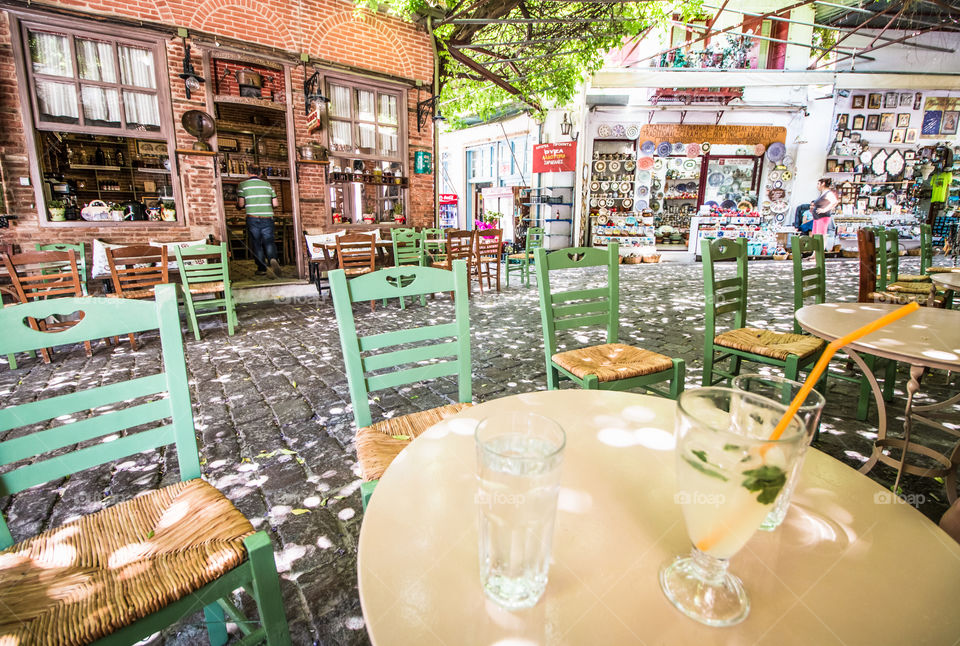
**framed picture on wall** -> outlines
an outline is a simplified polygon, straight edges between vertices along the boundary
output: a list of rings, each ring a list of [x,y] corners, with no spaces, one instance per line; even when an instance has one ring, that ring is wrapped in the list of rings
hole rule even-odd
[[[905,161],[911,161],[915,160],[916,156],[916,151],[908,150],[904,152],[904,157]],[[908,131],[905,139],[905,143],[914,143],[910,141],[909,142],[910,132],[913,131],[914,141],[916,141],[917,129],[908,129]]]
[[[913,105],[913,110],[920,110],[922,106],[922,98],[923,96],[921,92],[916,92]]]
[[[904,143],[905,136],[906,132],[906,128],[896,128],[891,131],[890,143]]]
[[[912,105],[914,96],[912,92],[901,92],[899,96],[899,107],[908,107]]]
[[[836,126],[838,130],[847,130],[848,126],[849,115],[846,113],[842,113],[837,116],[837,124]]]
[[[826,172],[831,173],[836,172],[837,164],[837,160],[833,159],[828,159],[826,163]]]
[[[865,106],[865,102],[866,98],[865,95],[853,95],[851,105],[852,109],[863,109]]]
[[[858,184],[861,183],[862,179],[862,174],[858,173],[857,173],[853,175],[853,180],[852,180],[854,184]]]
[[[854,132],[850,134],[849,141],[852,143],[859,143],[861,140],[861,133],[857,132]]]
[[[867,115],[866,124],[865,130],[870,131],[874,131],[878,130],[879,126],[880,115],[876,114]]]
[[[912,144],[917,142],[918,138],[918,132],[919,132],[917,128],[908,128],[905,135],[904,139],[904,143],[908,144]],[[913,151],[907,151],[905,154],[905,159],[910,160],[914,159],[915,155]]]
[[[882,93],[870,93],[868,97],[868,109],[879,109],[883,106],[881,105],[882,99]]]
[[[881,113],[880,118],[879,131],[889,132],[893,130],[895,125],[895,113]]]
[[[897,118],[896,127],[901,128],[908,128],[910,124],[910,119],[911,115],[908,113],[898,113]]]
[[[941,123],[940,134],[957,134],[958,128],[958,121],[960,121],[960,112],[956,111],[945,111],[943,114],[943,118]]]
[[[896,108],[898,104],[898,93],[894,91],[895,92],[887,92],[884,97],[884,108]]]
[[[857,130],[863,130],[865,125],[865,118],[863,114],[858,114],[853,116],[852,122],[851,129],[856,131]]]

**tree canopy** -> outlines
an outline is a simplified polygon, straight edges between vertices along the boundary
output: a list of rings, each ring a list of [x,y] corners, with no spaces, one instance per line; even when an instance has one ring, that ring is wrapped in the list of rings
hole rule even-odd
[[[439,56],[440,76],[439,107],[453,128],[463,125],[463,118],[474,115],[483,119],[492,117],[509,105],[520,103],[539,113],[551,104],[564,105],[572,99],[578,85],[588,76],[602,67],[605,54],[630,39],[641,38],[653,28],[667,23],[676,14],[684,20],[699,13],[700,0],[667,2],[652,0],[625,1],[599,0],[577,2],[565,0],[449,0],[436,4],[422,0],[380,0],[404,17],[432,24]]]

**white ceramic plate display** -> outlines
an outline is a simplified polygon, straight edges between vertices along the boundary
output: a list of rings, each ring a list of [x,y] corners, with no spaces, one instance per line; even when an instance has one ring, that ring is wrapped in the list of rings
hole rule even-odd
[[[626,128],[626,137],[630,139],[636,139],[639,134],[639,128],[635,125],[631,125]]]
[[[859,161],[864,165],[868,165],[871,163],[873,156],[873,152],[868,148],[862,151],[859,156]]]
[[[619,171],[621,167],[621,162],[616,160],[609,162],[609,170],[612,172],[619,172]]]
[[[597,133],[599,137],[604,138],[610,137],[612,134],[612,130],[610,126],[606,124],[601,124],[598,128]]]
[[[603,172],[607,169],[607,165],[605,161],[598,161],[594,163],[594,168],[596,172]]]
[[[636,166],[636,162],[632,160],[627,160],[629,161],[624,162],[623,167],[625,171],[631,172],[635,170]]]
[[[875,175],[883,174],[886,170],[885,165],[888,154],[885,150],[881,149],[874,156],[871,162],[871,167]]]
[[[891,175],[899,175],[903,170],[905,161],[903,155],[899,150],[895,150],[887,159],[885,165],[886,171]]]

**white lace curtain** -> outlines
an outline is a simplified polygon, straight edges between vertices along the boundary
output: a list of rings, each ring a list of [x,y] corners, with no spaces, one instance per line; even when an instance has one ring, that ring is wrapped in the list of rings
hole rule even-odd
[[[336,117],[351,118],[351,93],[350,88],[331,84],[330,88],[331,94],[329,108],[330,116]]]

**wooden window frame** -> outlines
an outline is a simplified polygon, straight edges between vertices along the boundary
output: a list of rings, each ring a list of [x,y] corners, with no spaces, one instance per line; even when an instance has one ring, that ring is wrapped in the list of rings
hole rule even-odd
[[[323,80],[327,96],[332,96],[330,85],[335,85],[350,88],[351,104],[351,118],[328,116],[329,121],[347,122],[351,123],[351,133],[354,149],[359,151],[359,131],[361,123],[374,125],[374,153],[364,153],[349,151],[334,151],[328,139],[327,146],[330,156],[376,161],[384,161],[401,164],[404,175],[408,177],[406,119],[406,91],[404,87],[354,77],[326,74]],[[379,154],[379,127],[397,127],[398,144],[396,157]],[[397,124],[383,123],[379,121],[379,98],[381,94],[393,95],[397,101]],[[356,89],[372,92],[374,96],[374,121],[359,118],[358,101],[356,97]]]
[[[110,40],[141,47],[153,48],[155,55],[156,90],[161,123],[159,131],[141,131],[96,126],[84,128],[78,124],[37,123],[35,109],[36,94],[32,74],[32,64],[24,35],[24,26],[33,26],[42,31],[63,31],[75,36],[90,37],[94,40],[104,40],[95,30],[102,25],[80,19],[70,19],[40,11],[26,9],[8,10],[14,62],[31,178],[34,188],[36,211],[40,228],[84,227],[105,228],[174,228],[183,229],[187,227],[176,152],[176,137],[169,77],[170,69],[163,35],[145,30],[116,26]],[[46,216],[46,203],[40,166],[37,131],[53,131],[143,139],[162,140],[166,142],[170,164],[170,175],[177,212],[176,221],[49,221]],[[78,109],[82,112],[82,104],[78,95]],[[117,72],[119,81],[120,70],[118,65]]]

